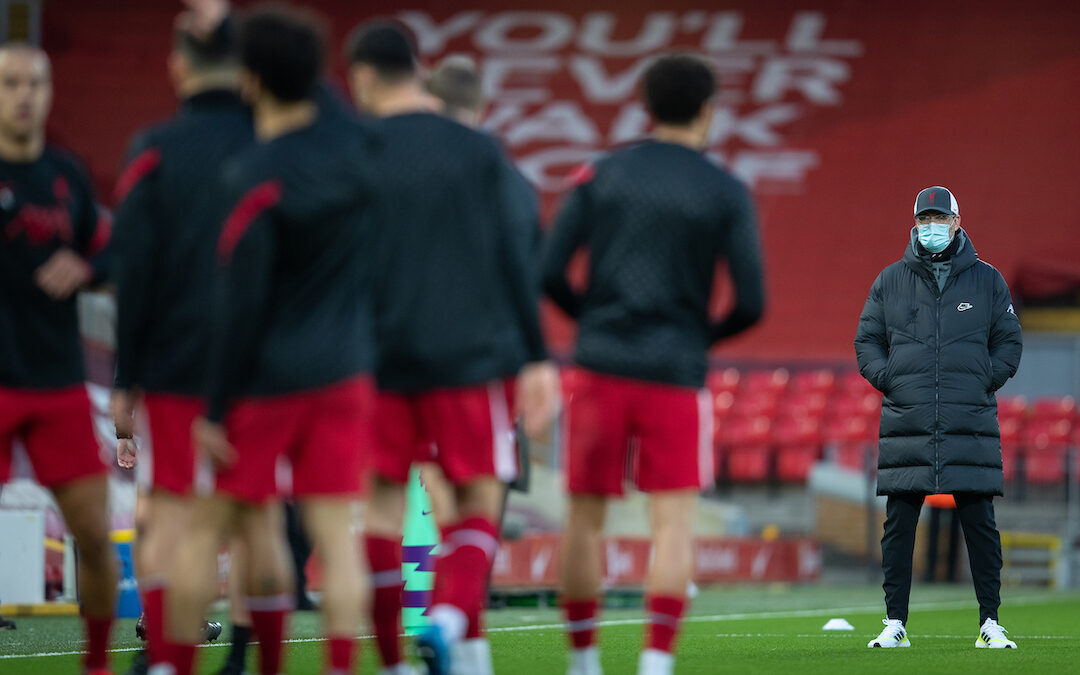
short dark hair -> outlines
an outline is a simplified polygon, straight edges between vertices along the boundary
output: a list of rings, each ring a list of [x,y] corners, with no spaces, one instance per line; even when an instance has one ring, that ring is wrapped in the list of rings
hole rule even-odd
[[[210,71],[234,67],[238,65],[236,46],[236,25],[232,17],[227,17],[214,31],[211,35],[204,39],[198,38],[185,28],[177,27],[174,31],[174,50],[183,55],[193,69],[198,72]]]
[[[686,53],[676,53],[658,57],[646,70],[643,77],[643,95],[645,106],[657,122],[675,125],[687,125],[699,115],[703,107],[715,92],[716,80],[712,69],[701,57]]]
[[[396,21],[385,19],[375,19],[359,25],[351,34],[346,43],[346,55],[350,64],[365,64],[373,67],[379,77],[386,80],[402,79],[414,75],[417,70],[417,52],[415,39],[407,28]]]
[[[295,102],[311,97],[322,71],[324,56],[323,23],[312,13],[286,5],[276,3],[257,7],[242,18],[238,38],[238,51],[242,66],[259,78],[262,84],[274,97],[283,102]]]
[[[483,99],[481,82],[475,61],[467,56],[458,54],[445,57],[433,70],[427,82],[428,91],[444,102],[447,113],[453,115],[459,112],[475,112],[483,106]]]

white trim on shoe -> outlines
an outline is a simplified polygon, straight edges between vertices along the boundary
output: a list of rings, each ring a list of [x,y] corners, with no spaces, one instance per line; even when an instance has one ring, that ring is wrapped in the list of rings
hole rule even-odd
[[[910,647],[910,643],[903,622],[897,619],[889,619],[887,618],[882,620],[885,627],[878,636],[867,644],[867,648],[887,648]]]
[[[980,633],[975,642],[975,648],[1006,649],[1014,649],[1018,648],[1015,642],[1006,637],[1007,630],[994,620],[988,618],[980,628]]]

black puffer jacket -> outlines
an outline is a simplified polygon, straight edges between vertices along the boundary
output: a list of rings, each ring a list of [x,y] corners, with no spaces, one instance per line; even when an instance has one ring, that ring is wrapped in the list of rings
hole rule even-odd
[[[860,373],[884,395],[880,427],[878,494],[931,493],[972,493],[998,495],[1003,493],[1003,474],[995,392],[1017,371],[1022,349],[1021,330],[1005,280],[994,267],[979,260],[971,242],[961,229],[959,247],[951,258],[952,270],[941,292],[934,277],[929,254],[917,243],[914,230],[903,259],[885,268],[874,282],[860,319],[855,346]]]

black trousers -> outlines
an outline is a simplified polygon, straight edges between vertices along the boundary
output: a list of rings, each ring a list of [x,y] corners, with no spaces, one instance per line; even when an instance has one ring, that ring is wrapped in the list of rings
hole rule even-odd
[[[957,514],[963,529],[976,596],[980,607],[980,627],[987,618],[997,620],[1000,601],[1000,575],[1002,564],[1000,537],[996,526],[991,496],[956,494]],[[916,528],[925,495],[890,495],[887,501],[887,515],[881,542],[884,579],[883,587],[888,619],[898,619],[907,624],[912,575],[912,565]]]

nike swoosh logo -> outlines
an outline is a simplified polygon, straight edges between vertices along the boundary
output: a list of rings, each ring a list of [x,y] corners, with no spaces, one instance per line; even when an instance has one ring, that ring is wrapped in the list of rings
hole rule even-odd
[[[426,516],[429,515],[434,511],[428,510],[422,510],[422,516]]]
[[[970,303],[964,302],[957,305],[957,310],[961,312],[971,309],[974,306]]]

